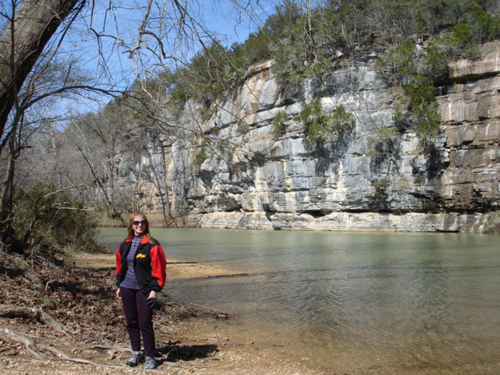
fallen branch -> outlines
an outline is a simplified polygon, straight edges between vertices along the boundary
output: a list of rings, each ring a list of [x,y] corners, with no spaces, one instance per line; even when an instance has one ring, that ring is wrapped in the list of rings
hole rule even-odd
[[[54,347],[48,345],[40,344],[37,345],[33,340],[23,335],[16,333],[5,327],[0,327],[0,340],[10,343],[21,344],[25,347],[27,351],[37,358],[43,360],[53,360],[83,364],[97,367],[114,368],[123,368],[123,366],[118,365],[97,363],[89,360],[71,357],[62,351]],[[46,357],[38,350],[41,349],[50,352],[58,358],[53,359]],[[156,368],[155,374],[168,374],[171,372],[166,372]],[[169,363],[168,367],[184,368],[178,365]],[[114,348],[120,350],[122,348]]]
[[[91,365],[93,366],[119,368],[123,366],[120,366],[96,363],[88,360],[76,358],[71,357],[62,351],[54,347],[42,344],[36,345],[34,341],[27,337],[23,335],[12,332],[11,330],[5,327],[0,327],[0,340],[11,343],[22,344],[27,350],[30,353],[38,359],[46,360],[49,359],[39,352],[38,348],[42,349],[46,351],[50,352],[56,356],[58,360]]]
[[[23,276],[34,284],[35,287],[40,291],[44,289],[44,284],[41,279],[39,275],[32,271],[28,270],[24,270],[23,272]]]
[[[0,304],[0,317],[4,317],[11,318],[21,317],[29,319],[34,319],[39,322],[49,325],[58,331],[73,339],[72,334],[60,323],[56,321],[53,317],[46,313],[41,310],[38,310],[34,308],[13,306]]]
[[[34,341],[27,337],[13,332],[5,327],[0,327],[0,339],[5,342],[15,343],[19,343],[23,345],[32,355],[39,359],[46,359],[37,349]]]
[[[118,367],[119,366],[108,365],[104,365],[87,360],[68,356],[67,354],[60,350],[51,346],[40,344],[38,346],[43,349],[50,352],[60,359],[60,360],[78,363],[85,364],[87,364],[95,366]]]

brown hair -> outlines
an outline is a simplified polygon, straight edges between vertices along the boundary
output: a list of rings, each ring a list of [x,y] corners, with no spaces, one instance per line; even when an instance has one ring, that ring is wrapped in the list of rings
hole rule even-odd
[[[144,237],[145,235],[148,241],[148,242],[153,243],[153,239],[151,236],[149,228],[149,222],[145,214],[139,211],[137,211],[132,214],[129,219],[129,223],[127,229],[128,237],[133,237],[135,233],[133,227],[133,222],[136,217],[140,217],[140,220],[146,220],[146,223],[144,231]]]

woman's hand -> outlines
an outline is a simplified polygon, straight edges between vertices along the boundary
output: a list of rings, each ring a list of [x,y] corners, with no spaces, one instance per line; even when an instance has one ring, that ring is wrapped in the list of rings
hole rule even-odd
[[[120,289],[119,287],[116,292],[116,295],[117,299],[121,300],[121,296]]]
[[[153,291],[150,291],[147,298],[146,303],[149,309],[153,310],[154,309],[161,309],[163,304],[162,303],[161,301],[157,299],[157,292],[152,290]]]
[[[157,292],[153,290],[151,291],[150,292],[147,298],[149,299],[152,298],[157,298]]]

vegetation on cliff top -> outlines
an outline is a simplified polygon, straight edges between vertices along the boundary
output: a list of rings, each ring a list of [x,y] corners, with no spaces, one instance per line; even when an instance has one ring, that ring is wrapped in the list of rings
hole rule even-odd
[[[206,106],[208,115],[212,113],[218,99],[238,85],[251,65],[270,59],[274,59],[272,70],[283,87],[300,83],[305,79],[312,78],[321,81],[327,72],[360,57],[367,51],[377,50],[380,54],[378,61],[379,71],[392,85],[402,87],[401,105],[397,107],[394,121],[402,133],[409,129],[413,130],[424,148],[431,146],[439,130],[435,85],[446,80],[450,60],[461,58],[479,58],[478,45],[500,37],[500,19],[497,2],[488,0],[446,0],[437,4],[428,0],[415,0],[366,2],[362,0],[346,1],[327,1],[316,7],[305,7],[298,1],[288,0],[277,6],[275,12],[258,31],[250,35],[245,42],[224,49],[217,41],[196,55],[189,66],[169,75],[171,86],[171,103],[184,103],[191,98]],[[286,130],[286,116],[279,112],[273,123],[272,135],[278,136]],[[304,120],[306,133],[313,132],[306,138],[309,145],[316,143],[314,137],[316,127],[307,124],[327,123],[313,118]],[[303,110],[301,117],[312,111]],[[326,120],[329,115],[322,113]]]
[[[308,77],[318,77],[333,66],[341,55],[344,59],[358,56],[365,51],[384,44],[408,49],[408,40],[415,41],[431,38],[429,53],[434,57],[428,59],[427,64],[419,74],[438,79],[443,77],[443,55],[449,59],[478,57],[477,45],[500,37],[500,19],[497,2],[490,0],[446,0],[438,3],[428,0],[412,0],[367,2],[363,0],[339,1],[327,1],[321,6],[306,8],[299,1],[285,0],[259,30],[249,36],[245,42],[233,44],[229,49],[216,42],[199,52],[188,65],[169,76],[173,83],[170,94],[173,99],[182,100],[193,98],[208,105],[238,82],[250,65],[274,58],[273,71],[282,83],[296,82]],[[400,71],[396,78],[405,73]]]

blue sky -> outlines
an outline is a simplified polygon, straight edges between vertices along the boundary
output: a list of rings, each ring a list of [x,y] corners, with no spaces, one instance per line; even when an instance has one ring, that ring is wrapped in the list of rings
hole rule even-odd
[[[201,46],[198,42],[189,39],[194,35],[189,29],[183,39],[179,39],[175,30],[177,18],[171,0],[156,0],[150,11],[148,29],[154,31],[156,35],[162,35],[161,39],[167,57],[160,62],[150,50],[159,52],[157,40],[149,35],[145,35],[141,48],[136,50],[132,60],[126,51],[136,46],[139,28],[146,12],[147,0],[113,0],[113,10],[109,9],[110,0],[96,0],[93,10],[89,7],[85,10],[81,19],[73,25],[71,32],[67,35],[63,46],[67,54],[78,57],[90,76],[95,74],[102,85],[114,85],[121,88],[129,86],[136,78],[139,71],[143,78],[148,74],[153,75],[155,71],[167,68],[173,69],[183,62],[187,62]],[[278,0],[184,0],[183,4],[189,7],[189,12],[197,22],[196,27],[205,43],[211,42],[208,35],[212,35],[228,47],[235,42],[242,42],[273,13]],[[90,26],[102,36],[99,44],[94,32],[89,32]],[[75,103],[81,111],[85,103]],[[234,6],[236,1],[244,5],[240,7]],[[157,21],[161,18],[166,21],[162,25]],[[91,102],[90,108],[95,108],[96,104]],[[100,47],[102,54],[96,53]],[[108,70],[101,69],[104,64]]]

